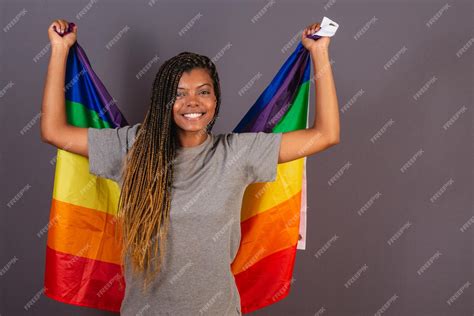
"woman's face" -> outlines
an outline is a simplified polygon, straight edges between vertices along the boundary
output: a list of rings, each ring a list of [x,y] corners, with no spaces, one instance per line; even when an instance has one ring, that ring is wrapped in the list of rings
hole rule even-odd
[[[173,115],[175,122],[179,129],[190,132],[195,132],[206,129],[207,124],[213,119],[215,112],[217,100],[214,91],[212,79],[206,70],[201,68],[196,68],[188,72],[183,72],[178,85],[176,100],[173,106]]]

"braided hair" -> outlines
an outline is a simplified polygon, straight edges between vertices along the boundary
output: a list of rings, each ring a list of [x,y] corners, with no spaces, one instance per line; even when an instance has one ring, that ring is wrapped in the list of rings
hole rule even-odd
[[[182,52],[163,63],[157,73],[153,84],[150,107],[143,121],[138,128],[134,143],[127,154],[121,171],[123,181],[120,194],[117,217],[119,221],[118,227],[122,228],[122,237],[123,245],[121,255],[122,263],[129,254],[134,277],[142,272],[145,281],[143,287],[144,291],[161,270],[166,251],[166,242],[169,225],[171,192],[171,186],[173,179],[173,163],[176,157],[176,150],[179,145],[177,135],[177,127],[173,117],[173,105],[176,99],[177,87],[183,73],[196,68],[201,68],[207,70],[213,82],[214,91],[216,98],[216,107],[214,117],[206,127],[206,133],[210,133],[218,115],[221,99],[219,77],[214,63],[206,56],[190,52]]]

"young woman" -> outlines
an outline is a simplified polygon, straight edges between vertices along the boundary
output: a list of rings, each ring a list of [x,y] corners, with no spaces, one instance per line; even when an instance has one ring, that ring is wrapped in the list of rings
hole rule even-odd
[[[126,290],[120,313],[127,315],[147,310],[157,315],[190,315],[206,313],[214,315],[240,315],[240,298],[230,266],[237,252],[240,242],[240,214],[242,199],[245,189],[250,183],[275,181],[277,172],[277,165],[317,153],[339,142],[339,122],[337,97],[328,52],[330,37],[315,40],[305,37],[319,30],[319,23],[312,24],[303,31],[301,39],[304,46],[311,54],[316,83],[315,121],[311,128],[283,133],[240,133],[212,134],[211,130],[218,115],[221,99],[219,79],[215,65],[208,57],[185,51],[164,62],[159,69],[153,84],[150,107],[142,123],[113,129],[80,128],[68,125],[66,120],[64,87],[67,55],[77,36],[77,25],[72,32],[62,37],[55,32],[63,33],[69,24],[64,20],[55,20],[48,29],[51,46],[51,54],[42,103],[41,140],[59,148],[88,157],[91,173],[117,181],[121,187],[118,214],[122,228]]]

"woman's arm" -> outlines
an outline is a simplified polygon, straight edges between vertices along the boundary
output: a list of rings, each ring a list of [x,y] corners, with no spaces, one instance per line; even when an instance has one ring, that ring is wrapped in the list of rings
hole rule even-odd
[[[319,30],[319,24],[314,24],[305,29],[302,35],[302,44],[309,50],[313,64],[315,83],[315,118],[313,126],[311,128],[283,133],[280,148],[278,163],[283,163],[311,155],[324,150],[338,143],[340,131],[338,104],[336,92],[328,50],[328,46],[330,41],[330,37],[323,37],[317,40],[305,37]]]
[[[42,103],[40,124],[41,128],[41,137],[42,141],[62,149],[88,157],[87,128],[81,128],[69,125],[66,117],[65,94],[64,90],[65,84],[66,63],[69,50],[76,40],[77,30],[77,25],[72,32],[62,37],[55,32],[54,27],[58,30],[67,30],[68,22],[64,20],[56,20],[49,26],[48,33],[51,43],[51,54],[46,77]]]

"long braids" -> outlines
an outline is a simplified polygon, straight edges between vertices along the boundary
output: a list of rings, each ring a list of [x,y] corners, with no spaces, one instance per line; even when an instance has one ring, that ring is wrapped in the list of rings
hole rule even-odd
[[[144,291],[161,270],[166,251],[166,243],[169,226],[171,199],[171,187],[173,180],[173,163],[175,159],[178,143],[175,123],[173,119],[173,104],[176,99],[177,87],[183,72],[198,68],[202,68],[207,70],[213,82],[216,101],[215,115],[206,128],[206,132],[211,131],[219,112],[221,98],[219,77],[214,63],[206,56],[188,52],[183,52],[164,62],[158,71],[153,84],[150,107],[143,122],[140,126],[135,137],[135,142],[126,156],[122,170],[122,177],[123,181],[119,201],[117,218],[121,221],[117,227],[122,227],[122,247],[121,258],[123,263],[128,254],[130,256],[133,274],[144,273]]]

